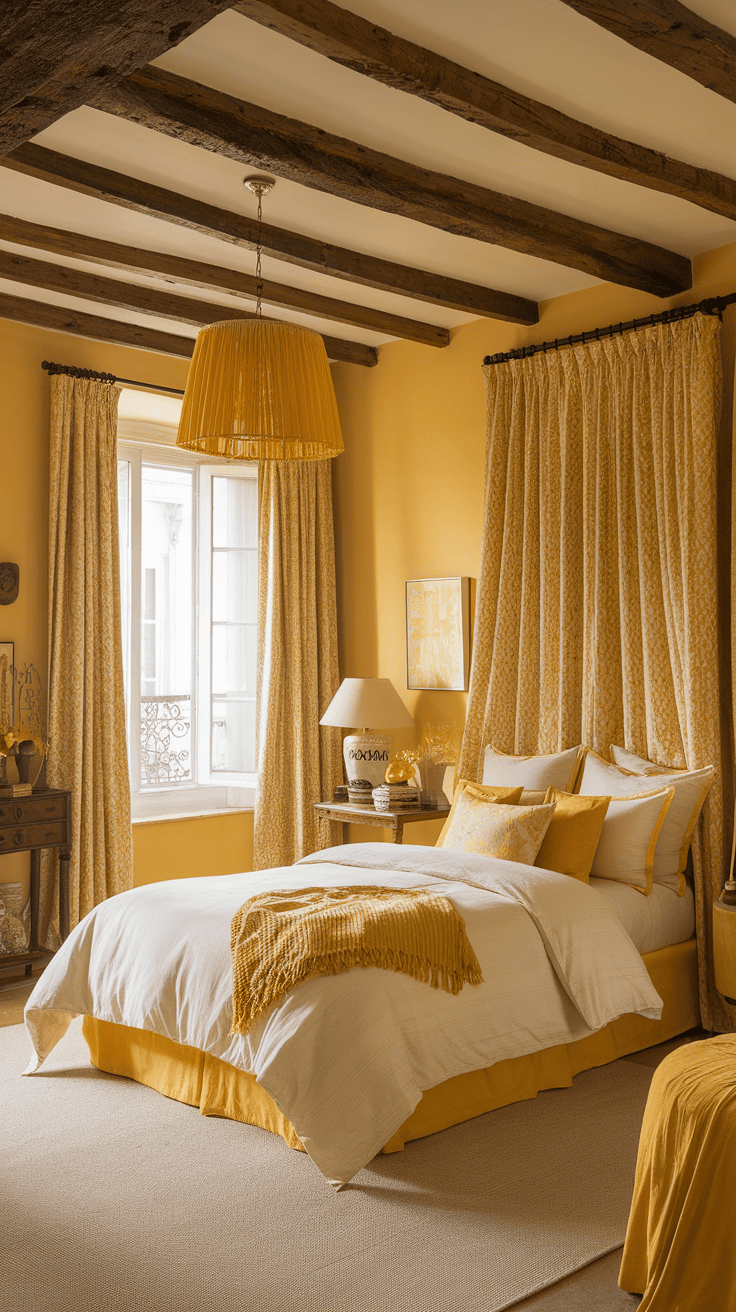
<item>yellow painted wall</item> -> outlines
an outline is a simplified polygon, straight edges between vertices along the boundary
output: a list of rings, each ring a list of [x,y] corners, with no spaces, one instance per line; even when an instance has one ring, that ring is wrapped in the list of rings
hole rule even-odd
[[[49,377],[41,368],[41,360],[69,363],[134,379],[183,389],[188,362],[163,355],[90,341],[0,319],[0,560],[16,561],[20,567],[20,588],[17,602],[0,609],[0,640],[14,640],[16,661],[33,661],[45,682],[47,660],[48,484]],[[136,885],[182,874],[231,873],[252,867],[252,813],[181,820],[157,825],[134,826],[134,878]],[[0,866],[0,880],[28,880],[28,857],[11,853]]]
[[[252,869],[253,847],[253,812],[235,811],[231,814],[133,824],[134,871],[134,886],[178,878],[230,874]]]
[[[449,349],[434,349],[400,341],[381,348],[379,364],[374,370],[337,364],[333,369],[345,440],[346,453],[334,462],[341,657],[342,676],[388,676],[418,722],[444,719],[463,725],[467,694],[444,692],[410,692],[406,690],[404,582],[411,577],[478,576],[482,523],[485,429],[484,356],[537,341],[549,340],[659,312],[669,307],[736,291],[736,243],[697,258],[693,290],[668,302],[606,283],[541,304],[540,323],[530,329],[481,319],[454,331]],[[724,315],[724,419],[722,432],[724,469],[729,469],[736,316],[736,305]],[[411,827],[411,842],[434,842],[438,827],[437,822]],[[728,525],[729,477],[721,479],[723,525]],[[368,842],[383,831],[354,827],[350,836]],[[395,732],[397,747],[412,740],[412,731]]]
[[[407,578],[465,574],[477,579],[482,525],[485,428],[485,403],[481,361],[485,354],[601,326],[736,289],[736,243],[698,258],[693,290],[666,304],[651,296],[605,284],[542,304],[540,324],[526,329],[489,320],[477,320],[453,332],[451,346],[443,351],[399,341],[383,347],[375,370],[337,364],[333,369],[345,438],[346,452],[334,464],[341,675],[384,675],[390,677],[418,721],[449,720],[462,726],[467,698],[463,693],[407,692],[405,675],[404,582]],[[187,362],[152,353],[102,344],[0,320],[0,559],[18,561],[21,573],[19,601],[0,610],[0,639],[16,641],[16,658],[33,661],[46,677],[48,377],[39,367],[43,359],[73,363],[131,378],[183,387]],[[136,826],[134,835],[135,883],[141,884],[182,874],[230,873],[252,865],[252,813]],[[730,441],[736,323],[736,307],[726,312],[724,323],[724,462]],[[406,830],[412,842],[434,843],[440,822],[429,821]],[[25,878],[26,858],[12,856],[0,870],[1,879]],[[352,828],[350,837],[370,841],[387,834],[380,829]],[[729,479],[721,479],[723,523],[728,523]],[[411,730],[395,733],[396,747],[412,741]]]

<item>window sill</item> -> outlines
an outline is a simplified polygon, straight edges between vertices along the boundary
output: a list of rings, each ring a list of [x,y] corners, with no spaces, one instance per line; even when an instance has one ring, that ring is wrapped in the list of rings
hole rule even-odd
[[[132,817],[132,826],[149,825],[197,819],[253,813],[254,807],[228,807],[216,810],[209,809],[175,813],[164,813],[156,815]]]
[[[132,795],[132,823],[179,819],[229,813],[235,811],[252,810],[255,803],[255,781],[235,785],[195,785],[178,788],[158,789]]]

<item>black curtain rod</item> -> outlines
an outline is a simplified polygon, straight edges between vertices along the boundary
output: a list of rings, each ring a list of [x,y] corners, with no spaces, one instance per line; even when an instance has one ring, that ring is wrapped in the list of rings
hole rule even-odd
[[[699,313],[721,316],[723,311],[727,306],[736,303],[736,293],[725,296],[710,298],[695,304],[675,308],[643,318],[595,329],[555,340],[513,349],[505,353],[498,353],[484,357],[483,364],[487,365],[528,358],[540,352],[544,352],[603,338],[661,323],[668,323],[685,319]]]
[[[184,396],[184,391],[166,386],[118,377],[113,374],[70,365],[64,365],[52,362],[43,361],[41,367],[51,375],[61,374],[77,378],[90,379],[112,384],[117,383],[125,384],[138,388],[177,395]]]

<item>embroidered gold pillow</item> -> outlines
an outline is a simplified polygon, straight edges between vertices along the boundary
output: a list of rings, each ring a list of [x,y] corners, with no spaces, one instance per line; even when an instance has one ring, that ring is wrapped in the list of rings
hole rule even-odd
[[[442,838],[442,846],[448,850],[469,852],[532,865],[538,852],[554,812],[554,803],[528,807],[501,803],[491,803],[479,797],[471,789],[465,788],[457,800],[452,820]]]
[[[610,800],[607,796],[599,797],[575,795],[550,787],[545,794],[545,802],[555,804],[555,810],[534,864],[539,867],[565,874],[587,883],[603,827]]]
[[[503,787],[487,786],[464,779],[460,779],[454,789],[452,806],[444,826],[436,842],[436,846],[443,846],[443,840],[453,818],[458,801],[464,790],[468,790],[476,797],[489,803],[499,802],[509,804],[514,804],[520,801],[523,790],[521,786],[515,787]]]

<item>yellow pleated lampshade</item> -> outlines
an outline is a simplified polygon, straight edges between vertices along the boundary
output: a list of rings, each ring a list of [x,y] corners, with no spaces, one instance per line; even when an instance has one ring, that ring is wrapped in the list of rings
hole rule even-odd
[[[333,457],[344,450],[334,389],[323,340],[318,333],[290,323],[260,319],[217,322],[202,329],[197,338],[187,380],[177,438],[177,446],[213,455],[252,460],[261,459],[313,460]]]

